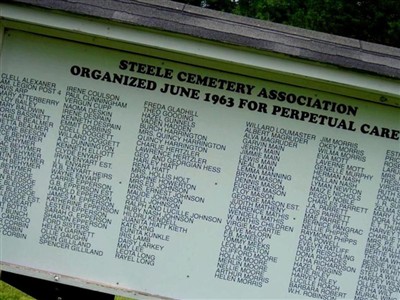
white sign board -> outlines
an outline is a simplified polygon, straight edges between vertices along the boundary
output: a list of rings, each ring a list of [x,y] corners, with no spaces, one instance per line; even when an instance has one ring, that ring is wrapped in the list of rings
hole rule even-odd
[[[174,298],[353,299],[400,299],[399,247],[400,205],[400,110],[396,108],[321,92],[144,56],[10,30],[5,33],[1,57],[0,144],[1,262],[79,278],[115,287]]]

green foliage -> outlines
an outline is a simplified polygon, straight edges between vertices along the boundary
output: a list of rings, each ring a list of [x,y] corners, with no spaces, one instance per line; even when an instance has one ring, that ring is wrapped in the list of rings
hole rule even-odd
[[[25,294],[18,290],[7,284],[2,281],[0,281],[0,299],[3,300],[31,300],[35,299]]]
[[[235,4],[233,1],[229,0],[208,0],[203,2],[205,2],[205,7],[212,9],[218,10],[220,11],[231,12],[235,6]]]
[[[120,296],[115,296],[115,300],[133,300],[130,298],[128,298]]]
[[[284,24],[333,34],[396,47],[400,47],[400,0],[175,0],[184,3],[191,4],[241,15]]]
[[[17,289],[11,286],[0,280],[0,300],[33,300],[35,299]],[[129,298],[127,298],[119,296],[115,296],[115,300],[132,300]]]

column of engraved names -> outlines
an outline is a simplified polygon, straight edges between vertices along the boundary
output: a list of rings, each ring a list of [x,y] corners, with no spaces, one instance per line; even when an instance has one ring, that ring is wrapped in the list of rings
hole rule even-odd
[[[254,286],[262,287],[264,283],[268,283],[269,279],[266,275],[269,263],[278,263],[278,257],[271,255],[271,240],[277,238],[285,232],[293,232],[294,228],[288,224],[290,210],[298,210],[299,205],[278,200],[275,197],[286,197],[285,181],[291,181],[293,175],[275,172],[281,157],[282,152],[289,148],[296,148],[315,139],[314,135],[247,122],[233,189],[224,237],[221,247],[215,277],[226,280]]]
[[[115,140],[113,132],[121,130],[121,126],[112,122],[113,110],[118,108],[122,109],[126,108],[126,103],[119,101],[119,96],[76,87],[68,86],[65,98],[52,167],[41,231],[40,244],[101,256],[103,255],[103,251],[95,248],[92,244],[95,239],[95,230],[100,229],[105,230],[112,222],[109,215],[118,214],[118,210],[114,206],[112,199],[113,190],[110,183],[113,176],[111,172],[113,155],[120,142]]]
[[[346,273],[355,273],[356,269],[352,264],[355,258],[359,237],[364,234],[363,229],[354,227],[351,219],[365,215],[368,209],[361,206],[362,196],[362,191],[358,186],[362,180],[370,181],[372,176],[365,173],[364,167],[351,164],[351,160],[363,165],[367,161],[363,150],[356,143],[323,137],[320,142],[306,209],[289,287],[289,292],[315,298],[325,298],[334,299],[346,297],[347,293],[341,290],[338,279]]]
[[[193,132],[198,116],[196,111],[145,101],[144,107],[133,161],[122,223],[116,253],[117,258],[151,266],[155,264],[157,254],[161,253],[174,234],[187,234],[189,225],[200,219],[209,222],[222,223],[221,219],[215,216],[201,214],[183,209],[186,203],[191,203],[195,206],[204,204],[207,200],[196,193],[197,186],[190,178],[178,175],[179,170],[188,168],[203,172],[221,173],[220,167],[210,165],[204,155],[211,151],[225,151],[225,145],[209,142],[207,136]]]
[[[377,196],[377,201],[374,210],[363,261],[356,291],[355,299],[359,300],[364,299],[380,299],[395,300],[399,299],[400,293],[400,274],[399,270],[400,262],[400,164],[400,152],[387,150],[385,159],[381,176],[381,181]]]
[[[46,97],[55,93],[56,85],[55,83],[2,73],[0,81],[0,194],[1,234],[23,239],[27,238],[26,229],[30,226],[29,208],[39,200],[34,191],[36,183],[33,172],[40,169],[44,163],[41,146],[49,131],[54,125],[50,115],[45,113],[48,108],[57,106],[60,102]],[[38,94],[45,95],[44,98],[31,95]]]

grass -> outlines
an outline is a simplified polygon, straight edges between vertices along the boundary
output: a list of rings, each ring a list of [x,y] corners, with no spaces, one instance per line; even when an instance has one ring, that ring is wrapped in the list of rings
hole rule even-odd
[[[17,289],[4,282],[0,280],[0,300],[33,300],[35,299]],[[115,300],[130,300],[130,298],[127,298],[119,296],[115,296]]]
[[[0,300],[30,300],[35,299],[31,297],[15,288],[7,284],[2,281],[0,281]]]

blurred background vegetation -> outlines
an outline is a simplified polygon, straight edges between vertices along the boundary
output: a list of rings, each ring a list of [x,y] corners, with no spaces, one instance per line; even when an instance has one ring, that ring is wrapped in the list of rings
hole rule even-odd
[[[7,284],[2,281],[0,281],[0,300],[30,300],[34,298],[30,297],[27,295],[18,290]]]
[[[0,300],[33,300],[35,299],[17,289],[0,280]],[[121,297],[119,296],[115,296],[115,300],[130,300],[130,298]]]
[[[400,48],[400,0],[174,0],[174,1],[245,16],[303,28],[338,35]]]

